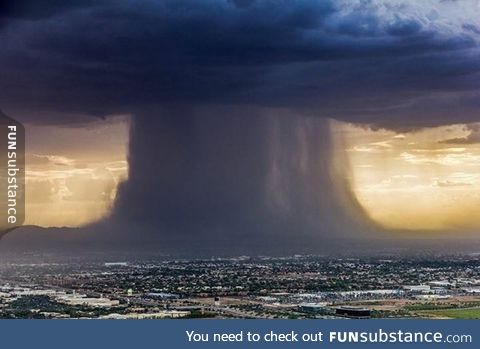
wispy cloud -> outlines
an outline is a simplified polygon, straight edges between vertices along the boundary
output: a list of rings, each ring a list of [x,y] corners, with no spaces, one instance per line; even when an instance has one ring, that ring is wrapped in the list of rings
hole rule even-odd
[[[480,124],[473,124],[467,126],[470,133],[467,135],[463,137],[457,137],[444,140],[443,140],[438,143],[447,144],[476,144],[480,143]]]
[[[434,184],[435,186],[442,187],[459,187],[470,186],[474,184],[468,182],[456,181],[446,180],[444,181],[435,181]]]
[[[434,155],[430,156],[424,154],[420,155],[413,154],[410,152],[403,152],[400,154],[400,158],[409,163],[414,164],[434,164],[447,166],[464,165],[472,165],[476,166],[480,165],[480,155],[474,154],[470,152],[461,153],[439,154]]]

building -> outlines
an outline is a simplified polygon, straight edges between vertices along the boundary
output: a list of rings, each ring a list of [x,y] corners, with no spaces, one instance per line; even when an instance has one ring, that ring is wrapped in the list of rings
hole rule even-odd
[[[146,297],[160,299],[177,299],[181,297],[177,294],[160,292],[149,292],[145,294]]]
[[[449,295],[430,294],[420,294],[418,295],[414,295],[414,298],[418,300],[423,300],[428,301],[435,300],[448,299],[452,297]]]
[[[465,287],[467,288],[463,288],[460,290],[468,294],[480,294],[480,288],[476,287],[478,288],[472,287]]]
[[[326,302],[323,302],[319,303],[302,303],[298,305],[298,310],[305,313],[320,313],[325,311],[326,309],[327,304]]]
[[[114,313],[106,315],[100,317],[100,319],[115,319],[119,320],[130,319],[152,319],[175,318],[179,318],[186,317],[192,313],[189,311],[183,311],[171,310],[169,311],[163,311],[152,313],[138,313],[120,314]]]
[[[452,288],[456,285],[448,281],[432,281],[428,283],[431,288]]]
[[[431,292],[431,288],[430,285],[406,285],[402,287],[405,291],[413,293],[427,293]]]
[[[90,298],[83,295],[71,294],[67,294],[56,297],[57,302],[66,304],[74,306],[77,305],[90,307],[97,308],[105,307],[106,308],[113,307],[119,305],[119,300],[111,300],[107,298]]]
[[[337,316],[362,319],[369,318],[371,317],[371,311],[367,308],[361,307],[347,306],[343,306],[338,308],[337,308],[335,313]]]
[[[126,262],[108,262],[104,263],[104,266],[108,267],[112,267],[119,266],[124,267],[128,266],[128,263]]]

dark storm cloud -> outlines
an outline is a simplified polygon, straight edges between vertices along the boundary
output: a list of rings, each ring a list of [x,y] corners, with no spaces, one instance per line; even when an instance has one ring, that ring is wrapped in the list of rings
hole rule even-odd
[[[46,18],[69,10],[75,8],[94,5],[95,1],[93,0],[71,0],[67,1],[63,0],[48,0],[44,1],[26,0],[19,1],[11,0],[5,0],[0,3],[0,17],[7,19],[11,18],[18,19],[34,19],[34,20]]]
[[[232,244],[265,251],[288,247],[294,238],[296,246],[326,245],[325,237],[350,236],[355,233],[360,237],[368,224],[352,217],[361,212],[339,173],[331,169],[332,147],[327,121],[319,118],[294,117],[285,111],[242,107],[188,108],[161,108],[136,114],[130,147],[133,156],[130,161],[132,171],[128,182],[121,188],[112,220],[121,226],[133,221],[138,222],[133,228],[146,239],[159,238],[163,246],[190,244],[194,247],[215,246],[220,249],[230,248]],[[139,237],[127,230],[130,239]],[[339,225],[343,225],[344,231],[339,231]]]
[[[29,0],[23,0],[19,1],[13,0],[2,0],[0,3],[0,29],[4,26],[8,25],[11,20],[39,20],[64,13],[73,9],[80,8],[87,6],[93,6],[101,2],[106,3],[106,1],[84,0],[47,0],[43,1]]]
[[[239,1],[185,1],[99,2],[92,6],[88,3],[64,2],[35,11],[44,15],[41,21],[12,21],[2,34],[3,49],[0,58],[3,70],[1,105],[17,107],[26,103],[42,108],[73,110],[99,115],[154,103],[251,104],[309,110],[312,115],[337,118],[395,128],[404,125],[404,114],[410,114],[407,128],[441,123],[470,121],[477,116],[480,61],[478,57],[478,36],[473,23],[455,23],[443,28],[442,5],[426,10],[409,2],[380,5],[374,2],[312,1]],[[23,13],[19,10],[13,18],[21,17]],[[35,6],[24,13],[25,18]]]
[[[251,6],[255,1],[256,0],[230,0],[238,7],[243,8]]]
[[[60,112],[59,122],[65,121],[61,115],[88,114],[98,117],[111,113],[131,113],[133,117],[130,148],[130,180],[121,187],[115,209],[101,236],[160,242],[162,246],[186,246],[190,251],[205,245],[226,249],[262,247],[264,252],[278,248],[325,246],[334,237],[360,236],[374,229],[350,192],[345,178],[349,169],[332,170],[342,159],[332,159],[332,143],[326,118],[333,118],[401,131],[427,126],[474,121],[479,119],[480,68],[476,8],[470,1],[427,3],[414,1],[209,1],[179,0],[167,1],[64,2],[36,10],[32,4],[3,15],[4,25],[0,33],[0,105],[30,121],[53,122],[54,116],[42,116],[51,111]]]

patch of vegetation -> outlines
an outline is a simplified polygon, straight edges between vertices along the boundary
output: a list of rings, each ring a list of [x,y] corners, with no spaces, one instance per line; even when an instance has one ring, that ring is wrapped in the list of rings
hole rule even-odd
[[[404,307],[406,310],[413,311],[434,310],[447,309],[457,308],[459,304],[443,303],[416,303],[418,304],[413,304],[407,305]]]
[[[407,310],[403,309],[399,309],[397,310],[372,310],[371,313],[371,317],[374,318],[408,318],[415,317],[415,314],[414,314]]]
[[[36,296],[24,296],[13,301],[0,313],[0,318],[9,319],[15,318],[34,319],[42,319],[46,318],[45,313],[58,313],[67,315],[72,318],[89,317],[97,317],[111,313],[111,309],[103,308],[90,308],[82,305],[74,306],[59,303],[47,296],[41,295]],[[125,312],[125,308],[115,308],[115,313],[121,313]]]
[[[445,317],[455,319],[480,319],[480,308],[465,308],[447,309],[428,311],[422,311],[418,313],[420,314],[433,317]]]
[[[213,318],[217,315],[211,312],[203,312],[196,310],[192,310],[190,314],[184,317],[181,318],[184,319],[196,319],[209,318]]]
[[[473,308],[480,307],[480,302],[474,302],[454,303],[436,303],[432,302],[426,303],[421,303],[406,305],[404,309],[412,311],[435,310],[450,309],[454,309]]]

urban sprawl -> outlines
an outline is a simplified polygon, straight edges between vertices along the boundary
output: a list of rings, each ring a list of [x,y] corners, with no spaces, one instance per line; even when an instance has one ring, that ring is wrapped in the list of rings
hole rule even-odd
[[[108,260],[37,263],[26,262],[4,263],[0,264],[0,318],[89,318],[114,319],[193,318],[299,318],[480,318],[480,255],[419,257],[337,258],[301,255],[289,257],[252,257],[244,256],[233,258],[183,259],[156,258],[148,260]]]

